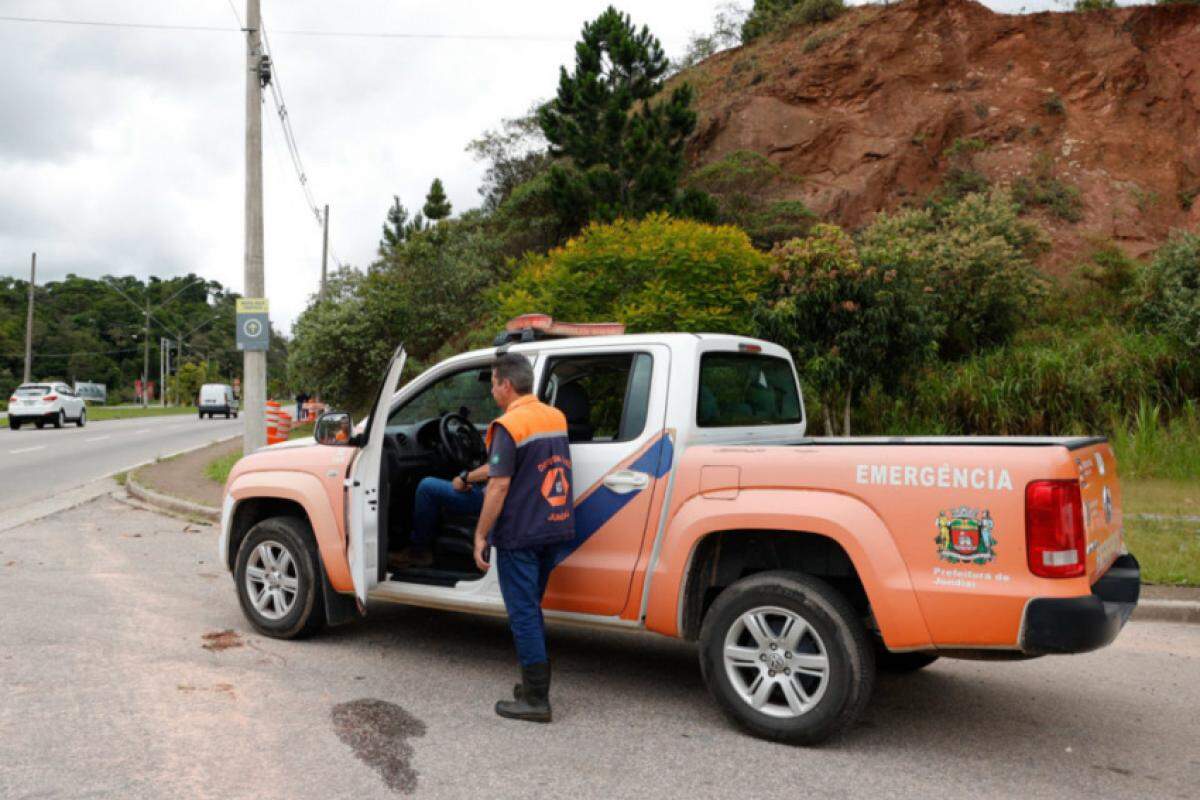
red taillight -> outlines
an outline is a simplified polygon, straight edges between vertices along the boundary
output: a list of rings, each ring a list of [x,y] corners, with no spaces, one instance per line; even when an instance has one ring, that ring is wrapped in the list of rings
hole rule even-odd
[[[1034,575],[1050,578],[1069,578],[1084,575],[1086,568],[1086,538],[1083,520],[1081,493],[1078,482],[1074,480],[1043,480],[1031,482],[1026,489],[1026,541],[1029,568]]]
[[[17,403],[20,399],[16,396],[12,396],[9,400],[10,403]]]
[[[47,395],[42,398],[45,403],[53,402],[58,399],[56,395],[50,394],[52,395]]]

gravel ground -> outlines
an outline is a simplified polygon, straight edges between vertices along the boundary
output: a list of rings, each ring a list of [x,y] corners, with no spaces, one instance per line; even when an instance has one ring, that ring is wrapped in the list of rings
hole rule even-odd
[[[509,691],[517,669],[504,621],[394,606],[372,607],[369,619],[304,642],[281,642],[253,635],[241,615],[229,577],[213,560],[217,531],[102,499],[0,534],[0,798],[56,797],[368,798],[421,797],[575,798],[788,796],[922,798],[1192,798],[1199,778],[1200,626],[1134,622],[1111,647],[1085,656],[1006,663],[942,661],[911,677],[882,679],[863,721],[842,739],[808,751],[759,741],[732,729],[705,694],[692,646],[654,636],[553,627],[555,724],[543,727],[495,718],[491,703]]]

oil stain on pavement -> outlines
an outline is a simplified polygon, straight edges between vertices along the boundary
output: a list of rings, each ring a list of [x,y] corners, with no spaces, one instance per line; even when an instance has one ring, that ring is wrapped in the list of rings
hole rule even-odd
[[[377,771],[389,789],[395,792],[411,793],[416,789],[418,774],[410,765],[414,750],[408,739],[423,736],[427,730],[424,723],[396,704],[376,699],[360,699],[336,705],[331,714],[335,731],[341,741],[350,747],[357,758]]]

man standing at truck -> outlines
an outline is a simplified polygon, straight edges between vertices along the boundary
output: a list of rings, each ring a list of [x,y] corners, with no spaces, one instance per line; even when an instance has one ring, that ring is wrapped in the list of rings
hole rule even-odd
[[[540,722],[551,722],[549,697],[550,673],[541,603],[559,545],[574,539],[572,481],[567,422],[562,412],[539,401],[533,394],[533,371],[526,357],[506,352],[495,360],[491,377],[493,398],[504,413],[489,426],[486,439],[488,450],[488,483],[474,538],[474,558],[481,571],[490,568],[485,555],[489,545],[495,548],[499,582],[521,667],[521,683],[514,689],[514,700],[502,700],[495,705],[496,714],[508,718]]]

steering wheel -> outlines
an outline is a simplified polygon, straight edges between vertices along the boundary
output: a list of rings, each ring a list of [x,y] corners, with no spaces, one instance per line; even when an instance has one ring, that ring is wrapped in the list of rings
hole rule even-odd
[[[486,459],[486,446],[483,437],[475,427],[466,417],[458,413],[447,413],[440,418],[438,430],[443,451],[455,465],[462,469],[472,469]]]

